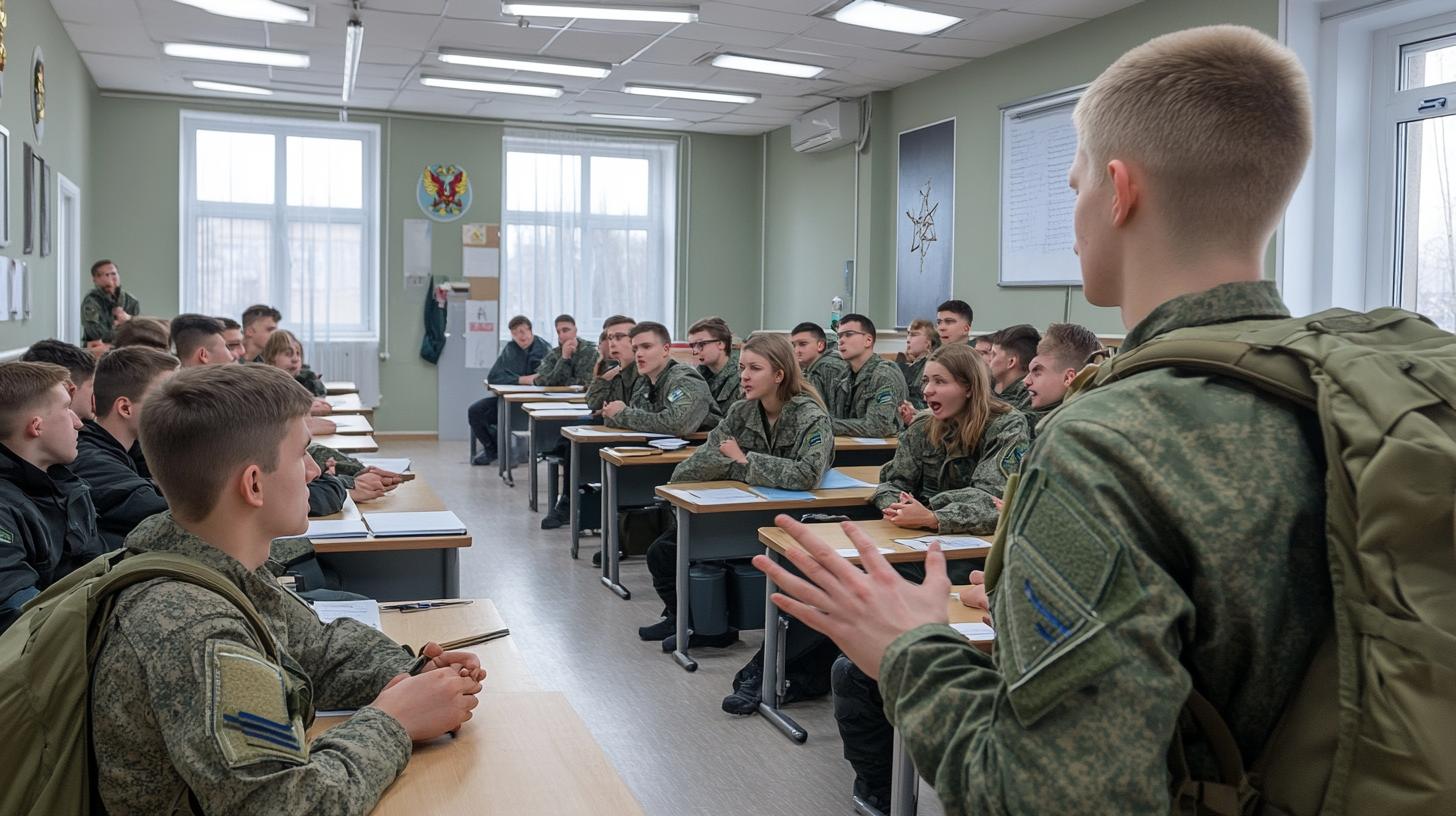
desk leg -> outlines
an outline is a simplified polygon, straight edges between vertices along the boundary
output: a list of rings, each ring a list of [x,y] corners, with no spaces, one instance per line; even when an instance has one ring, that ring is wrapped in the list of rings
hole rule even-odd
[[[515,487],[513,472],[513,458],[511,452],[513,437],[510,425],[512,404],[502,399],[505,409],[502,413],[503,424],[501,428],[502,452],[501,461],[503,473],[502,478],[509,487]]]
[[[780,687],[786,661],[786,633],[784,623],[771,599],[776,587],[771,577],[765,576],[765,636],[763,648],[764,656],[759,711],[762,716],[794,742],[801,744],[807,741],[808,733],[791,718],[783,714],[778,706],[781,699]],[[780,556],[770,548],[766,554],[778,563]]]
[[[918,776],[912,760],[904,744],[901,732],[897,728],[894,733],[893,752],[893,764],[891,794],[891,812],[897,816],[915,816],[918,806]]]
[[[570,553],[573,560],[578,557],[581,532],[580,523],[580,496],[578,487],[579,479],[580,460],[583,453],[582,447],[574,440],[571,444],[571,456],[567,484],[563,487],[568,491],[569,503],[569,521],[571,528],[571,540]]]
[[[698,665],[688,654],[690,632],[688,623],[690,614],[689,548],[690,527],[693,515],[683,508],[677,508],[677,538],[676,575],[677,585],[676,642],[677,648],[673,655],[677,663],[689,672],[697,671]]]
[[[536,421],[531,417],[528,421],[528,462],[530,490],[528,496],[528,504],[531,511],[536,512],[538,508],[538,478],[536,432]]]
[[[497,458],[498,474],[503,481],[507,480],[506,469],[510,457],[509,452],[509,406],[504,395],[497,395]]]
[[[603,568],[602,583],[625,600],[630,600],[632,594],[619,582],[619,550],[618,487],[619,470],[616,465],[603,461],[603,496],[602,564]]]
[[[443,583],[445,591],[443,598],[460,598],[459,575],[459,549],[454,547],[443,550]]]

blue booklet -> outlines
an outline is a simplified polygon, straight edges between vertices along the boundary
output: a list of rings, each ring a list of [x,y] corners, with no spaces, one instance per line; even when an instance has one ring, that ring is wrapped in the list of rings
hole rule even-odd
[[[812,501],[815,497],[810,491],[799,491],[757,486],[753,486],[751,490],[769,501]]]
[[[817,489],[837,489],[863,487],[875,487],[875,485],[853,478],[835,469],[831,469],[826,472]]]

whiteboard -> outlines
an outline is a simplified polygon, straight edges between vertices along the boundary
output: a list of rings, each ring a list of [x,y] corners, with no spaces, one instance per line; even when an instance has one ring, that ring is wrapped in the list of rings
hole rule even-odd
[[[1002,107],[999,284],[1003,286],[1051,286],[1082,285],[1079,261],[1073,249],[1073,216],[1076,197],[1067,184],[1068,172],[1076,153],[1077,139],[1071,113],[1085,86]]]

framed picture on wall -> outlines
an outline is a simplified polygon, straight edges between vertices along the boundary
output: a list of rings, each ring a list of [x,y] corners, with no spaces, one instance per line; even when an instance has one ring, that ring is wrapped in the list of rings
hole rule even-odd
[[[896,298],[895,325],[902,328],[915,319],[934,315],[936,306],[952,294],[954,243],[955,160],[956,156],[955,133],[956,120],[951,118],[899,133],[896,250]]]
[[[34,249],[35,213],[35,202],[34,155],[33,148],[29,143],[25,143],[23,150],[23,230],[22,253],[28,255],[33,253]]]
[[[7,247],[10,242],[9,204],[10,180],[9,141],[9,130],[0,125],[0,248]]]
[[[39,256],[48,257],[51,253],[51,211],[49,189],[49,164],[38,154],[35,158],[36,164],[36,184],[38,192],[38,232]]]

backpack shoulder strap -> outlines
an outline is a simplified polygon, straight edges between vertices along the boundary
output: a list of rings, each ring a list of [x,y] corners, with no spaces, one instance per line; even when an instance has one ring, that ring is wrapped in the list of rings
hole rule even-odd
[[[1311,410],[1316,405],[1317,391],[1307,363],[1294,354],[1234,337],[1180,337],[1175,333],[1164,339],[1154,340],[1099,364],[1089,386],[1096,387],[1153,369],[1176,368],[1224,376],[1244,381],[1264,391],[1279,395]]]

